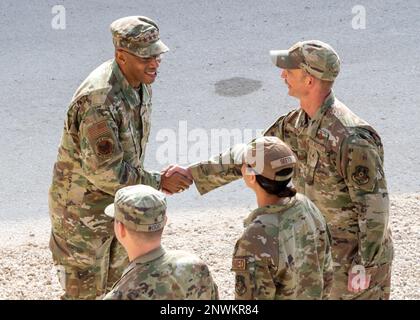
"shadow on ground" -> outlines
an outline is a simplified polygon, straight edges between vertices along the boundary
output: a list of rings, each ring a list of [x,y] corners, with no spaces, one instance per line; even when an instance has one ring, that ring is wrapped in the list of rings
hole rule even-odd
[[[227,79],[221,80],[215,83],[215,93],[221,96],[232,97],[237,97],[249,94],[258,90],[262,87],[261,81],[246,78],[238,77],[235,77]]]

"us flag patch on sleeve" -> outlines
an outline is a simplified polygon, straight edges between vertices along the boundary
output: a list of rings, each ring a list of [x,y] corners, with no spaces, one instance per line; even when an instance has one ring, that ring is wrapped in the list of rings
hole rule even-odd
[[[102,136],[107,134],[111,131],[107,124],[107,122],[108,121],[104,120],[90,126],[87,130],[87,132],[89,140],[93,140],[93,141]]]

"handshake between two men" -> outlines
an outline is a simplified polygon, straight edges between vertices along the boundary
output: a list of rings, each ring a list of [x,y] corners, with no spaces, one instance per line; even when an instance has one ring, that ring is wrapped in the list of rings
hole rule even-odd
[[[182,167],[178,165],[170,165],[161,171],[161,189],[165,194],[171,195],[175,193],[179,193],[189,188],[189,187],[193,182],[193,178],[190,169],[187,167]]]

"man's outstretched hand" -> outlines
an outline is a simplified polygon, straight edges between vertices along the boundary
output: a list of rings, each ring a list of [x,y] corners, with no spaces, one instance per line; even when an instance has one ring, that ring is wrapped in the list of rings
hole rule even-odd
[[[168,194],[178,193],[183,191],[189,188],[193,181],[192,175],[189,169],[176,165],[171,165],[161,171],[161,187],[162,191]]]

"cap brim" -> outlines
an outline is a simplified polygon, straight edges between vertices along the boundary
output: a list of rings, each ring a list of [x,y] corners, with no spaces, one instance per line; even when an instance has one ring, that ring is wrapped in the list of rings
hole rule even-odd
[[[289,50],[271,50],[270,52],[270,56],[273,63],[275,65],[280,68],[285,69],[298,69],[299,67],[293,59],[291,58]]]
[[[141,48],[140,51],[130,50],[130,49],[118,47],[118,49],[131,53],[141,58],[147,58],[165,53],[169,51],[169,48],[160,40],[158,40],[145,48]]]
[[[104,211],[106,215],[112,218],[116,217],[115,216],[115,209],[114,204],[111,204],[107,206]]]
[[[147,47],[147,49],[142,56],[145,57],[156,56],[165,53],[169,51],[169,48],[160,40],[158,40]]]

